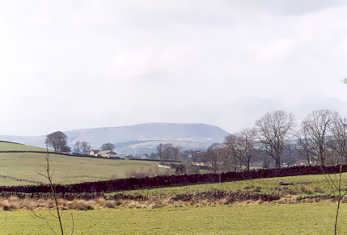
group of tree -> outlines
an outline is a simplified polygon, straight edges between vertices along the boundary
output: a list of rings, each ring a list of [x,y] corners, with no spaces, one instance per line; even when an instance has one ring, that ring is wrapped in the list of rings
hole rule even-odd
[[[45,143],[47,147],[51,148],[56,152],[67,153],[71,152],[71,148],[67,145],[67,135],[60,131],[56,131],[47,135]],[[84,141],[76,141],[74,145],[72,151],[73,153],[78,154],[82,154],[87,155],[89,154],[91,150],[91,146],[88,142]],[[100,149],[103,151],[108,151],[106,150],[112,151],[115,149],[115,145],[111,143],[106,143],[102,145]]]
[[[71,150],[71,149],[67,144],[67,137],[64,133],[60,131],[57,131],[47,135],[45,143],[47,147],[51,147],[56,152],[70,152]]]
[[[180,159],[180,151],[179,147],[177,147],[171,144],[159,144],[157,148],[157,155],[160,161],[170,160],[175,161],[179,161]]]
[[[102,145],[101,148],[102,151],[113,151],[115,149],[115,145],[111,143],[106,143]]]
[[[319,110],[312,112],[303,119],[300,123],[296,122],[293,114],[282,111],[278,111],[267,113],[255,122],[255,126],[243,130],[238,133],[233,134],[226,137],[224,143],[212,144],[206,151],[195,153],[199,157],[199,161],[206,161],[210,168],[214,172],[249,170],[252,168],[252,163],[256,163],[256,167],[271,167],[279,168],[285,165],[303,164],[310,165],[333,165],[347,163],[347,119],[340,116],[339,113],[328,110]]]
[[[89,154],[91,150],[91,146],[88,142],[84,141],[78,141],[74,144],[73,151],[74,153],[87,155]]]

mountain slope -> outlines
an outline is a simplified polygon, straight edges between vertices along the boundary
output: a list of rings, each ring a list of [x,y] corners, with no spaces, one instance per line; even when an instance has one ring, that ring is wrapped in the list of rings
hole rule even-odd
[[[87,129],[65,131],[70,145],[72,145],[77,141],[87,141],[94,147],[100,147],[103,143],[110,142],[116,144],[116,151],[123,153],[140,154],[153,152],[159,143],[171,143],[181,147],[184,149],[202,149],[206,148],[211,144],[215,142],[221,142],[228,133],[222,129],[213,125],[201,124],[187,124],[165,123],[148,123],[143,124],[115,127],[111,127]],[[45,137],[43,136],[24,137],[12,136],[0,136],[0,139],[4,140],[13,141],[36,146],[43,146]]]

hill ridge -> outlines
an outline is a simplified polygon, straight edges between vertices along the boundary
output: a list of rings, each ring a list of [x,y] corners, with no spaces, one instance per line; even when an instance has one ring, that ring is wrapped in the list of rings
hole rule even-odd
[[[132,125],[109,127],[103,127],[89,128],[69,130],[65,132],[68,137],[68,142],[71,147],[76,141],[88,141],[95,149],[104,143],[109,142],[116,144],[118,149],[116,149],[119,153],[132,154],[141,154],[153,152],[159,143],[171,143],[181,147],[184,149],[204,149],[215,142],[221,142],[229,133],[218,126],[201,123],[182,123],[160,122],[153,122],[149,123],[143,123]],[[41,136],[0,136],[0,139],[12,142],[17,142],[29,145],[44,147],[45,135]]]

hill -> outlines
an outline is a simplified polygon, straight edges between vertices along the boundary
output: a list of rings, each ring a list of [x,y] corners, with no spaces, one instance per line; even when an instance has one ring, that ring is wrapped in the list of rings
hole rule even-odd
[[[38,147],[27,145],[19,143],[13,142],[4,141],[0,141],[0,152],[3,151],[44,151],[42,152],[46,151],[45,149]]]
[[[123,178],[127,178],[137,174],[145,174],[152,175],[165,173],[169,170],[159,168],[157,163],[142,161],[117,160],[90,158],[76,157],[57,154],[49,154],[54,181],[61,184],[75,183]],[[13,142],[0,141],[0,185],[22,185],[46,183],[46,179],[41,175],[45,173],[46,161],[47,154],[45,149]],[[24,151],[19,153],[7,152],[8,151]]]
[[[170,143],[179,146],[183,149],[204,149],[213,143],[222,141],[229,133],[216,126],[204,124],[187,124],[165,123],[145,123],[147,124],[142,124],[126,126],[97,128],[65,131],[68,137],[69,144],[72,145],[77,141],[87,141],[94,147],[99,147],[106,142],[110,142],[116,145],[116,151],[120,153],[131,154],[135,154],[150,153],[154,151],[159,143]],[[28,144],[29,145],[44,147],[45,136],[0,136],[0,139]]]
[[[98,159],[67,156],[56,154],[50,154],[50,163],[55,183],[63,184],[80,183],[80,182],[106,180],[131,177],[134,173],[139,174],[158,174],[165,173],[167,170],[162,169],[154,162],[123,160]],[[46,164],[46,153],[0,153],[0,185],[25,185],[32,184],[47,183],[45,178],[41,174],[45,174]]]

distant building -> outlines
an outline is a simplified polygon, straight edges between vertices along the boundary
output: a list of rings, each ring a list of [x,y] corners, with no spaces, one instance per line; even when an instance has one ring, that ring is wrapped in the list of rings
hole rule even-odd
[[[93,149],[91,150],[90,151],[89,155],[93,156],[98,157],[98,155],[100,151],[100,150]]]
[[[105,150],[103,151],[99,151],[98,153],[98,157],[109,158],[113,158],[117,157],[117,153],[111,150]]]
[[[115,158],[124,159],[124,156],[121,154],[118,155],[117,153],[111,150],[98,150],[94,149],[90,151],[89,154],[91,156],[105,158]]]

